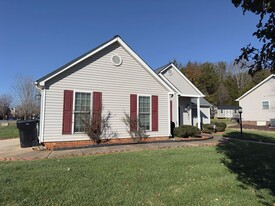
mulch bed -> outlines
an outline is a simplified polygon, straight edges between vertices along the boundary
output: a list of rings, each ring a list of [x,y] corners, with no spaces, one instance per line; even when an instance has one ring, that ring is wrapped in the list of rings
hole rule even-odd
[[[243,127],[242,125],[243,129],[253,129],[258,130],[271,131],[275,131],[275,129],[273,126],[272,128],[268,126],[263,126],[249,125],[243,125]],[[240,128],[240,125],[235,125],[234,126],[230,126],[227,128]]]

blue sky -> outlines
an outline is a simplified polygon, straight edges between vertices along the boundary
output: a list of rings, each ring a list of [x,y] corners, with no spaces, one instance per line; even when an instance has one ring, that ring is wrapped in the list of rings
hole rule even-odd
[[[176,59],[185,65],[188,61],[209,62],[225,61],[230,62],[240,54],[240,48],[251,42],[257,45],[257,40],[251,34],[255,31],[258,17],[252,14],[243,15],[241,10],[234,7],[230,0],[158,0],[141,0],[137,1],[125,0],[103,0],[99,1],[91,0],[43,0],[0,0],[0,68],[1,74],[0,95],[4,93],[10,93],[12,86],[15,82],[15,77],[19,75],[31,77],[35,80],[45,75],[118,34],[139,55],[154,69]]]

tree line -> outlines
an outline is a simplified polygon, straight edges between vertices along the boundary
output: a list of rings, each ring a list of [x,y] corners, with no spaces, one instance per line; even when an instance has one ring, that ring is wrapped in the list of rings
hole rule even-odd
[[[253,75],[249,74],[247,69],[241,69],[239,65],[233,63],[227,63],[222,61],[217,63],[213,63],[207,62],[203,63],[193,62],[189,61],[185,66],[180,63],[174,62],[175,64],[186,77],[204,94],[206,99],[212,104],[217,106],[222,105],[239,105],[235,100],[250,89],[259,83],[264,79],[272,73],[268,70],[263,70],[259,71]]]
[[[12,92],[10,93],[1,94],[0,97],[0,119],[9,119],[13,118],[18,119],[28,119],[33,118],[38,115],[39,115],[40,103],[39,96],[40,96],[35,87],[33,79],[30,77],[18,76],[15,80],[15,81],[12,87]]]

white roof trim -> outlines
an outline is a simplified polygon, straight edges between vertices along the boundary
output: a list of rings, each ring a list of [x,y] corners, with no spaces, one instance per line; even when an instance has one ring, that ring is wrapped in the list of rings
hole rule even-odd
[[[65,71],[73,66],[86,59],[98,52],[102,50],[115,42],[119,40],[117,39],[120,37],[117,37],[107,43],[98,48],[85,56],[77,61],[69,65],[63,69],[57,72],[51,76],[40,82],[39,84],[43,86],[45,85],[45,82],[61,73]]]
[[[135,59],[154,77],[162,86],[168,90],[168,91],[173,93],[173,91],[168,85],[164,83],[156,73],[139,57],[123,40],[118,36],[117,37],[106,43],[100,47],[94,50],[93,51],[77,61],[69,65],[68,66],[52,75],[40,82],[39,83],[40,86],[45,86],[45,82],[63,72],[82,61],[86,59],[100,51],[114,43],[117,42]]]
[[[172,84],[160,73],[158,74],[162,80],[172,88],[175,92],[180,94],[181,92]]]
[[[134,58],[151,74],[162,86],[168,90],[168,91],[173,93],[173,91],[168,85],[164,83],[156,73],[141,59],[127,44],[119,37],[117,37],[117,40],[124,49]]]
[[[275,74],[273,74],[271,75],[265,79],[255,86],[240,97],[234,101],[239,101],[250,93],[256,89],[269,80],[273,77],[275,77]]]
[[[179,69],[172,63],[170,64],[160,71],[159,74],[163,73],[162,72],[170,67],[173,67],[175,71],[179,73],[181,77],[185,79],[191,86],[192,87],[200,94],[198,95],[187,95],[183,94],[180,92],[178,92],[182,95],[180,96],[188,96],[201,97],[205,97],[205,95],[190,81],[181,71],[180,73]]]
[[[201,96],[202,95],[197,95],[183,94],[181,92],[180,96],[185,97],[195,97],[200,98],[205,97],[205,95]]]

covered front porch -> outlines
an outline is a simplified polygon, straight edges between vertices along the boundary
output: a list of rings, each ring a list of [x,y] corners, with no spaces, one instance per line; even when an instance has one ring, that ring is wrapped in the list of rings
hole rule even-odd
[[[200,130],[201,128],[202,123],[201,110],[200,104],[201,98],[199,97],[195,97],[176,95],[172,95],[174,96],[170,98],[170,118],[172,122],[174,122],[176,127],[180,126],[181,125],[190,125],[197,126]],[[196,104],[192,104],[195,100]],[[194,105],[196,106],[195,110],[194,109]],[[196,114],[193,112],[196,111]]]

